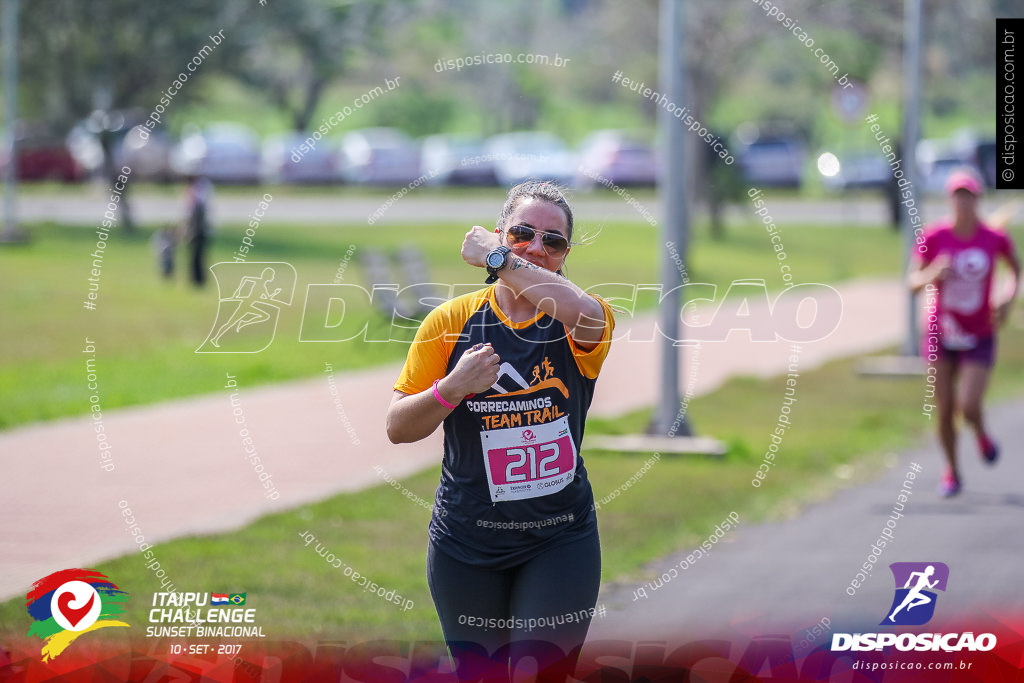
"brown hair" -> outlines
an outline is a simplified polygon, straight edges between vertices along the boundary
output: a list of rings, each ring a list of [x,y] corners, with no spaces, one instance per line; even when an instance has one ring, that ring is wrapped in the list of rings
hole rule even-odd
[[[565,214],[567,225],[567,240],[572,244],[573,224],[573,213],[561,189],[556,185],[549,182],[531,180],[518,184],[510,189],[498,219],[497,227],[502,230],[507,227],[507,223],[518,204],[526,199],[535,199],[549,202],[559,207]]]

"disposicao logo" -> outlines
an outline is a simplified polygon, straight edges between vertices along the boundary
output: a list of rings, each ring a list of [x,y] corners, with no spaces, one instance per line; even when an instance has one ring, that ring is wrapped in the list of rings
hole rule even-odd
[[[892,603],[880,625],[889,626],[916,626],[925,624],[932,619],[938,598],[936,591],[945,592],[949,576],[949,566],[940,562],[898,562],[890,564],[895,583],[895,591]],[[894,646],[901,651],[988,651],[996,646],[995,634],[985,633],[976,636],[971,632],[957,633],[833,633],[831,651],[880,651],[887,647]]]
[[[923,563],[919,562],[897,562],[889,566],[893,573],[896,586],[893,602],[887,615],[879,625],[922,625],[928,622],[933,616],[937,598],[936,590],[945,592],[950,571],[946,564],[938,562]]]
[[[210,267],[218,287],[219,301],[217,316],[206,339],[195,352],[200,353],[257,353],[268,347],[274,338],[281,309],[291,305],[297,276],[294,266],[284,262],[254,262],[250,263],[222,262]]]
[[[110,618],[122,613],[129,596],[101,573],[93,570],[76,568],[59,571],[35,582],[26,597],[27,612],[34,620],[27,635],[41,638],[44,642],[41,651],[43,662],[51,660],[59,655],[77,638],[85,633],[108,627],[129,627],[127,623]]]

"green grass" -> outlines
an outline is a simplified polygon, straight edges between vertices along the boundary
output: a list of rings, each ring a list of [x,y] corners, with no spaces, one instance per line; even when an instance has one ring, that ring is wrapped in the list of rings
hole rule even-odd
[[[893,460],[889,454],[911,444],[932,428],[921,412],[924,378],[893,380],[862,377],[854,372],[854,360],[841,360],[800,374],[791,424],[775,464],[759,490],[749,485],[765,451],[783,394],[783,379],[738,378],[692,403],[689,413],[698,432],[724,440],[730,448],[723,459],[663,456],[632,488],[601,506],[598,515],[602,538],[604,582],[639,582],[648,578],[644,565],[673,551],[695,547],[732,511],[738,512],[743,524],[793,515],[807,502],[824,498],[837,489],[875,476]],[[424,562],[429,512],[383,484],[359,493],[341,495],[287,512],[267,516],[237,532],[179,539],[154,547],[157,559],[178,590],[246,592],[268,636],[301,639],[440,639],[440,632],[426,585]],[[125,620],[137,627],[148,624],[148,600],[161,586],[138,553],[96,566],[132,595]],[[610,494],[636,473],[650,455],[588,450],[584,455],[597,501]],[[1005,332],[992,390],[993,397],[1019,396],[1024,387],[1024,326],[1019,319]],[[314,552],[316,541],[371,580],[415,602],[407,613],[364,591]],[[23,598],[14,598],[0,605],[0,640],[22,638],[27,626]],[[650,410],[641,410],[616,419],[589,419],[588,434],[636,432],[648,422]],[[436,467],[401,482],[422,499],[431,500],[439,473]],[[307,548],[300,535],[310,532],[318,539]]]
[[[179,251],[179,274],[176,282],[164,282],[157,276],[147,228],[135,239],[115,232],[105,248],[97,311],[83,309],[96,239],[92,225],[27,225],[33,240],[27,245],[0,248],[0,315],[8,332],[0,342],[0,428],[85,413],[88,409],[84,350],[87,337],[95,344],[100,399],[104,410],[206,393],[220,388],[225,371],[237,375],[248,386],[318,375],[327,360],[339,371],[401,361],[409,348],[406,343],[300,343],[298,339],[306,288],[308,283],[331,283],[350,243],[358,248],[344,275],[344,283],[364,284],[359,259],[364,248],[392,249],[409,243],[421,248],[429,264],[431,279],[444,283],[482,283],[480,271],[463,263],[457,254],[466,226],[459,224],[298,226],[272,222],[260,226],[249,260],[288,261],[298,272],[295,301],[282,312],[273,344],[260,354],[194,354],[214,321],[218,297],[212,286],[198,292],[183,282],[184,254]],[[796,281],[831,282],[861,275],[884,275],[899,272],[900,242],[890,231],[858,227],[789,226],[781,231]],[[577,235],[602,230],[592,243],[575,247],[567,264],[570,277],[584,288],[602,283],[657,283],[660,253],[657,233],[646,223],[618,223],[580,215]],[[689,260],[691,281],[718,283],[722,294],[733,279],[764,278],[770,291],[783,285],[767,234],[759,225],[749,222],[731,227],[728,240],[716,243],[704,238],[705,228],[698,225]],[[243,225],[220,225],[208,262],[228,260],[241,241]],[[370,332],[387,335],[388,322],[371,314],[366,303],[353,302],[352,316],[371,315]],[[653,297],[640,305],[652,306]]]

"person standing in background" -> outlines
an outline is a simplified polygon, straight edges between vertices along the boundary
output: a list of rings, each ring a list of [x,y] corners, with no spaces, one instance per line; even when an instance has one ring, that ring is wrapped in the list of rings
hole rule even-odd
[[[206,274],[205,263],[205,253],[210,239],[209,208],[212,199],[213,189],[212,183],[206,178],[198,175],[187,176],[186,201],[185,239],[190,251],[190,274],[193,284],[201,288],[205,283]]]
[[[179,237],[179,230],[177,225],[169,225],[154,233],[151,243],[157,258],[158,266],[161,276],[166,280],[171,280],[173,276],[175,255],[175,250]]]

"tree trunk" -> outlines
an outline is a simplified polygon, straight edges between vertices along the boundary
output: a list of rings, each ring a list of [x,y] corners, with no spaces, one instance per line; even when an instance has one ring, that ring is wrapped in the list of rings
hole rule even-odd
[[[116,166],[113,154],[113,134],[108,131],[102,131],[99,136],[100,141],[103,152],[103,175],[109,182],[108,188],[112,188],[117,184],[120,171]],[[128,197],[129,181],[121,192],[118,211],[119,215],[119,220],[126,234],[133,236],[136,232],[136,226],[133,219]]]
[[[710,226],[710,232],[711,238],[715,241],[723,241],[725,237],[724,213],[725,205],[724,199],[717,190],[711,189],[708,196],[708,203]]]
[[[326,83],[324,79],[316,77],[309,84],[304,95],[302,105],[296,108],[293,122],[296,131],[306,131],[317,108]]]
[[[130,235],[135,235],[137,231],[131,207],[131,203],[128,198],[129,190],[132,184],[130,179],[124,184],[124,188],[121,193],[119,210],[120,214],[120,220],[126,233]],[[111,183],[117,183],[116,178],[120,171],[115,171],[115,176]]]

